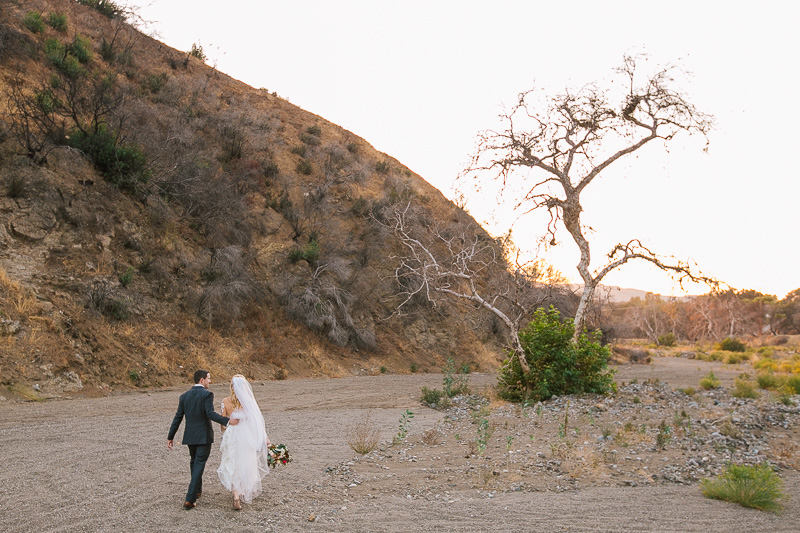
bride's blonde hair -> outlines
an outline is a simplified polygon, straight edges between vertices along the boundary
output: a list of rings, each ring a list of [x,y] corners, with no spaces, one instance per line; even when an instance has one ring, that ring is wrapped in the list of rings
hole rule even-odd
[[[239,408],[241,406],[240,402],[235,393],[233,383],[233,378],[239,377],[246,380],[245,376],[240,374],[236,374],[231,378],[230,391],[230,399],[234,410]]]

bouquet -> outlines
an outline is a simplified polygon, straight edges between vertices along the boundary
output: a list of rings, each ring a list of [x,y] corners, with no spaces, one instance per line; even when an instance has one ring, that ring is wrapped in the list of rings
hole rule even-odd
[[[285,465],[293,460],[292,459],[285,444],[280,444],[278,445],[270,445],[268,452],[269,452],[268,465],[274,468],[279,463]]]

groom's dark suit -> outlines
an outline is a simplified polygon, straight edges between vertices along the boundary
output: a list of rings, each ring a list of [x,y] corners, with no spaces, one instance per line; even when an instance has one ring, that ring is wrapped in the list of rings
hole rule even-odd
[[[180,396],[178,408],[169,431],[168,440],[172,441],[184,417],[186,421],[182,442],[189,447],[190,457],[191,479],[186,498],[186,502],[194,503],[202,489],[202,478],[206,462],[209,456],[214,438],[214,434],[211,423],[213,421],[225,426],[229,423],[229,418],[222,416],[214,411],[213,393],[201,385],[196,385]]]

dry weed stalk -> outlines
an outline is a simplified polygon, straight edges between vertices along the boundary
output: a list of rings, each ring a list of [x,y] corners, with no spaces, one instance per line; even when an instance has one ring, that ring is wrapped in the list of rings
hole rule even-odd
[[[433,427],[423,432],[421,439],[424,444],[429,445],[437,445],[441,443],[441,433],[438,422]]]
[[[374,450],[378,445],[380,438],[380,431],[375,425],[371,417],[371,410],[368,410],[364,415],[361,420],[352,426],[348,426],[347,431],[347,441],[350,448],[355,452],[359,454],[364,455]]]

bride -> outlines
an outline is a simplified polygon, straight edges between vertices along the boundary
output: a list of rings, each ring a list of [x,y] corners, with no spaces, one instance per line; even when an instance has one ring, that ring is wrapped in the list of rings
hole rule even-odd
[[[240,420],[239,424],[223,428],[223,436],[220,448],[221,456],[221,463],[217,471],[220,480],[227,490],[233,492],[233,509],[241,510],[240,498],[247,504],[262,493],[262,479],[269,472],[268,462],[270,441],[266,434],[264,418],[255,400],[250,383],[241,375],[234,375],[230,387],[231,395],[222,401],[222,416]]]

